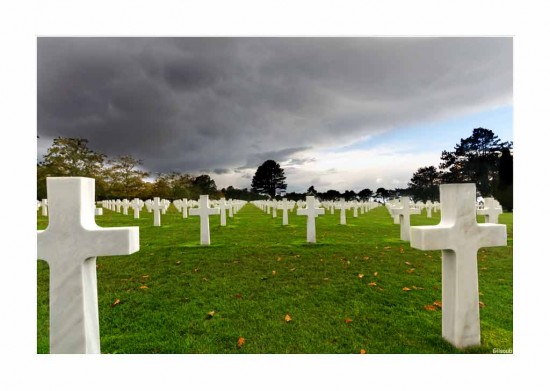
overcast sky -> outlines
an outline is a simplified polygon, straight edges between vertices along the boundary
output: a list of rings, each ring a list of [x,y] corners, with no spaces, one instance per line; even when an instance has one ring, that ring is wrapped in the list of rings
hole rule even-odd
[[[449,150],[476,127],[490,128],[505,141],[512,141],[512,38],[46,38],[38,38],[38,159],[42,157],[56,136],[88,138],[90,148],[113,157],[127,153],[143,161],[143,168],[151,173],[177,171],[196,174],[207,173],[222,187],[250,187],[251,178],[258,166],[267,159],[277,160],[286,171],[289,191],[303,192],[312,184],[319,190],[405,187],[413,172],[421,166],[437,165],[442,150]]]

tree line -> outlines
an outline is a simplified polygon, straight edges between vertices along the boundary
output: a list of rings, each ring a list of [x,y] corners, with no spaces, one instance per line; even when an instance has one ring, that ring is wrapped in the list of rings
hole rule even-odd
[[[96,182],[96,195],[98,199],[146,198],[159,197],[172,200],[185,198],[196,199],[202,194],[206,194],[215,199],[222,197],[251,201],[261,199],[274,198],[281,199],[283,195],[292,201],[304,200],[306,195],[313,195],[323,201],[333,201],[343,198],[347,201],[376,199],[384,203],[387,199],[408,195],[415,201],[439,201],[439,184],[474,182],[481,197],[492,196],[499,200],[505,209],[511,211],[513,207],[513,142],[503,142],[490,130],[476,127],[471,135],[456,144],[453,151],[442,151],[440,167],[430,166],[419,168],[413,175],[406,188],[387,189],[380,187],[376,191],[366,188],[356,193],[353,189],[342,192],[332,189],[325,192],[318,191],[311,185],[305,193],[292,192],[286,193],[287,186],[284,171],[275,160],[268,160],[258,167],[252,179],[251,188],[238,189],[231,186],[226,188],[218,189],[214,180],[207,174],[196,176],[183,172],[156,173],[156,178],[150,181],[150,174],[139,167],[144,163],[128,154],[111,158],[104,154],[93,151],[87,146],[88,140],[81,138],[56,138],[41,161],[37,165],[37,199],[46,198],[46,176],[81,176],[94,178]]]
[[[180,172],[156,173],[154,181],[148,180],[150,173],[140,168],[143,162],[129,155],[123,155],[111,158],[104,154],[91,150],[88,146],[88,140],[81,138],[71,138],[59,137],[54,139],[52,145],[44,156],[42,161],[37,163],[37,199],[47,198],[46,178],[50,176],[78,176],[94,178],[96,182],[96,196],[98,200],[111,199],[131,199],[136,197],[144,199],[159,197],[172,200],[185,198],[190,199],[198,199],[201,194],[208,194],[213,200],[222,197],[247,200],[261,199],[266,197],[245,189],[236,189],[231,186],[227,189],[218,189],[214,180],[208,174],[196,176]]]
[[[325,192],[316,191],[314,186],[310,186],[305,193],[292,192],[285,194],[287,198],[293,200],[303,199],[307,195],[313,195],[322,200],[337,200],[343,197],[346,201],[357,200],[366,200],[374,198],[384,203],[387,199],[402,196],[410,196],[415,201],[439,201],[439,184],[472,182],[476,184],[478,195],[485,197],[492,196],[499,200],[504,209],[511,211],[513,207],[513,142],[502,142],[498,136],[492,131],[484,128],[476,128],[469,137],[460,140],[453,151],[443,151],[441,155],[441,162],[438,168],[434,166],[421,167],[413,175],[406,188],[387,189],[379,187],[376,191],[366,188],[357,193],[351,189],[341,192],[332,189]],[[268,160],[259,167],[252,181],[252,191],[268,195],[273,198],[281,198],[279,194],[285,191],[287,187],[284,171],[279,164],[272,160]]]

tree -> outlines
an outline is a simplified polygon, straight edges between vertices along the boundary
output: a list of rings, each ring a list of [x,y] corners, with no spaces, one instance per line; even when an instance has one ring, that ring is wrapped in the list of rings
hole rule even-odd
[[[52,145],[44,156],[42,162],[37,163],[37,195],[39,199],[46,198],[46,178],[52,176],[52,177],[67,176],[81,176],[95,178],[101,190],[102,171],[104,161],[106,156],[103,154],[92,151],[87,146],[88,140],[81,138],[69,138],[59,137],[54,139]],[[96,193],[101,194],[100,190]]]
[[[109,166],[104,169],[104,173],[106,189],[106,196],[110,198],[127,198],[131,199],[139,196],[143,193],[144,187],[144,179],[150,174],[137,168],[143,161],[136,159],[129,155],[123,155],[108,161]]]
[[[352,190],[345,190],[343,196],[346,201],[349,201],[356,200],[357,196],[357,194]]]
[[[251,186],[253,191],[260,193],[267,194],[274,198],[277,189],[286,189],[287,185],[285,182],[286,178],[284,175],[284,171],[279,164],[272,160],[267,160],[260,166],[258,168],[252,180]]]
[[[493,192],[496,199],[500,202],[504,209],[511,211],[513,210],[513,156],[509,148],[503,150],[498,162],[498,178],[494,182]]]
[[[311,186],[310,186],[307,190],[306,194],[312,196],[316,196],[318,192],[315,189],[313,185]]]
[[[382,200],[382,202],[385,206],[385,201],[388,196],[389,198],[389,191],[384,188],[378,188],[375,193],[375,196],[381,198]]]
[[[368,201],[370,197],[372,197],[374,193],[373,192],[373,191],[367,188],[365,188],[358,193],[358,195],[362,202],[363,201]]]
[[[323,199],[325,200],[334,201],[339,200],[342,196],[340,192],[336,190],[332,189],[331,189],[324,193]]]
[[[498,174],[498,160],[504,149],[509,149],[513,146],[511,142],[503,142],[490,130],[482,128],[475,128],[471,136],[465,139],[461,139],[452,152],[446,151],[442,151],[440,169],[444,170],[442,176],[442,181],[446,183],[461,182],[474,182],[479,193],[483,196],[491,195],[491,183]]]
[[[49,148],[44,158],[42,165],[48,167],[51,176],[70,176],[99,177],[103,166],[106,155],[92,151],[87,146],[88,140],[81,138],[69,138],[59,137],[54,139],[52,146]]]
[[[419,168],[414,174],[408,184],[410,194],[417,200],[425,202],[428,200],[435,201],[439,199],[439,186],[441,182],[441,173],[433,166]]]
[[[217,197],[218,193],[217,187],[215,181],[208,175],[200,175],[194,179],[193,184],[196,194],[197,198],[201,195],[207,195]]]

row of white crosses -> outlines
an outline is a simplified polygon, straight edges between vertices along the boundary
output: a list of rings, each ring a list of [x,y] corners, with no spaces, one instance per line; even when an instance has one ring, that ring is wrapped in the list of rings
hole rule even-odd
[[[50,213],[49,224],[47,230],[38,232],[38,258],[46,260],[50,267],[50,353],[100,353],[96,269],[95,264],[97,256],[130,254],[139,250],[139,231],[137,227],[117,228],[100,228],[94,222],[94,180],[89,178],[47,178]],[[423,250],[442,250],[442,295],[443,309],[442,332],[444,338],[459,348],[480,345],[479,300],[477,266],[477,253],[480,247],[503,246],[507,244],[506,225],[492,223],[478,224],[476,220],[475,184],[450,184],[441,186],[441,223],[436,226],[415,227],[409,228],[411,247]],[[317,207],[313,196],[307,196],[305,208],[298,209],[297,214],[307,216],[307,242],[315,243],[315,218],[325,210]],[[208,196],[201,196],[198,208],[190,211],[190,215],[198,215],[201,219],[201,244],[209,244],[208,215],[219,213],[217,209],[208,207]],[[400,216],[410,216],[410,209],[407,199],[402,199],[402,207],[394,210]]]

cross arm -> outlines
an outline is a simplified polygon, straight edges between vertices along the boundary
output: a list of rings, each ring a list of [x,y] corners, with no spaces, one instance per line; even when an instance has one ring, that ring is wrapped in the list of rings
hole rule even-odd
[[[452,249],[452,231],[450,227],[442,227],[440,225],[436,226],[410,227],[410,243],[411,247],[423,250],[435,250]]]
[[[98,230],[88,230],[89,241],[87,247],[91,249],[96,253],[92,255],[94,256],[128,255],[140,250],[139,239],[139,227],[115,227],[113,228],[102,228]]]

